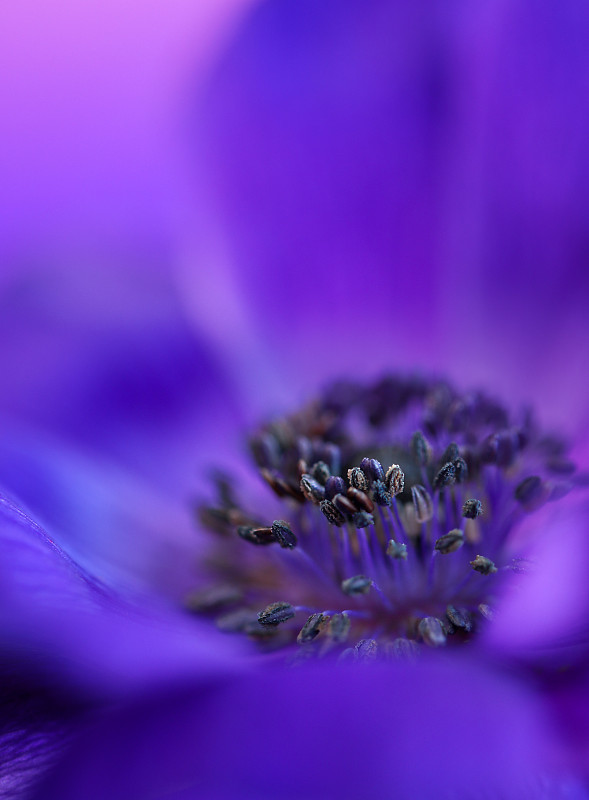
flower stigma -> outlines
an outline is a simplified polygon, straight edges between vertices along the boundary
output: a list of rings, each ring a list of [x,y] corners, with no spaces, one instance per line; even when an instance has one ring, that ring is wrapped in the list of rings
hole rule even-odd
[[[189,596],[186,602],[191,611],[211,615],[220,629],[247,636],[264,651],[286,651],[298,659],[336,656],[347,661],[413,657],[423,647],[464,646],[490,621],[505,584],[526,569],[525,560],[517,557],[514,535],[521,520],[547,502],[560,499],[573,487],[575,467],[567,458],[565,443],[540,431],[529,410],[512,416],[500,403],[480,392],[461,393],[442,380],[391,375],[369,385],[339,381],[299,411],[263,424],[249,440],[256,474],[255,490],[243,491],[242,483],[225,474],[216,476],[217,501],[197,508],[200,525],[214,536],[204,562],[212,584]]]

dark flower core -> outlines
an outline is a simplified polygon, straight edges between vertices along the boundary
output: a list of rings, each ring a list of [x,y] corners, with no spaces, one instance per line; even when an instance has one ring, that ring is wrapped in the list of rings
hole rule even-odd
[[[492,609],[506,581],[526,569],[525,561],[514,556],[513,533],[524,515],[565,494],[573,484],[574,465],[565,458],[566,447],[560,440],[541,434],[528,411],[512,418],[501,405],[480,392],[461,394],[443,381],[389,376],[372,385],[339,382],[299,412],[264,425],[251,439],[251,450],[264,490],[254,502],[242,499],[236,481],[226,476],[217,478],[218,503],[198,508],[201,525],[216,535],[207,559],[207,574],[214,576],[214,584],[187,599],[191,610],[213,614],[220,629],[244,633],[265,649],[289,648],[305,658],[334,654],[345,658],[366,659],[411,655],[421,647],[465,643],[492,618]]]

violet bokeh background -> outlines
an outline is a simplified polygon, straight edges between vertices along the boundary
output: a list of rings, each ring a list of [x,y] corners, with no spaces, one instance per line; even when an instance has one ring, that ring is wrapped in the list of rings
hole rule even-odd
[[[223,62],[196,119],[200,182],[213,187],[200,207],[200,253],[229,264],[235,295],[243,299],[258,338],[275,355],[273,366],[286,384],[293,364],[312,386],[326,371],[369,372],[392,363],[448,371],[464,385],[486,383],[514,398],[536,401],[547,418],[586,423],[588,278],[587,183],[587,10],[580,4],[482,3],[473,8],[461,3],[339,3],[262,3],[248,29]],[[197,315],[202,313],[206,277],[192,275]]]
[[[3,64],[1,137],[2,141],[3,225],[1,247],[3,260],[41,257],[78,258],[78,270],[89,260],[124,253],[128,260],[152,261],[166,245],[170,247],[182,174],[177,106],[187,80],[201,80],[247,3],[243,0],[191,3],[181,0],[141,4],[91,1],[82,6],[71,0],[54,0],[49,4],[28,0],[18,4],[5,4],[1,11],[0,40]]]
[[[242,2],[149,4],[87,3],[84,7],[62,0],[48,5],[35,2],[2,6],[0,32],[3,65],[0,176],[2,186],[0,248],[0,320],[4,374],[1,408],[3,426],[1,482],[30,506],[58,539],[93,568],[102,557],[104,571],[134,585],[172,584],[179,560],[162,541],[171,513],[179,542],[193,546],[193,526],[187,505],[197,474],[196,466],[221,395],[232,418],[239,416],[238,408],[207,342],[196,337],[184,312],[174,276],[188,211],[184,191],[188,137],[182,127],[182,100],[206,75],[246,4]],[[159,580],[136,546],[137,527],[148,541],[158,536],[166,577]]]
[[[210,461],[238,452],[247,421],[290,407],[332,374],[370,374],[399,366],[447,373],[465,387],[480,384],[511,403],[534,401],[543,420],[573,435],[580,460],[587,459],[588,290],[587,152],[588,12],[582,3],[465,3],[343,2],[257,2],[241,27],[242,3],[191,4],[180,1],[138,10],[136,4],[24,3],[2,9],[2,51],[9,80],[3,83],[3,208],[0,343],[5,378],[0,404],[5,436],[0,449],[0,482],[43,523],[51,538],[107,585],[168,608],[194,579],[193,561],[198,547],[188,503]],[[545,708],[519,687],[513,709],[549,749],[556,745],[542,730]],[[224,721],[233,720],[231,684],[211,694],[211,719],[219,719],[211,763],[222,756]],[[65,653],[77,651],[75,618],[60,637],[48,637],[57,664]],[[65,761],[62,787],[79,796],[85,761],[78,773]],[[292,702],[294,730],[305,724],[298,711],[306,693],[303,679]],[[526,768],[533,775],[539,754],[531,744]],[[109,623],[98,623],[107,643],[117,642]],[[274,721],[260,720],[260,734],[274,730]],[[580,696],[571,690],[568,702],[573,710]],[[178,746],[178,760],[194,761]],[[182,732],[183,716],[171,711]]]

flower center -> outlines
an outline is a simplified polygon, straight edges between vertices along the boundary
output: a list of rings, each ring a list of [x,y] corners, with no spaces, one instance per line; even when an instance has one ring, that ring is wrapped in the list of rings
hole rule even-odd
[[[444,381],[389,376],[369,386],[341,382],[330,387],[321,398],[297,413],[265,424],[251,439],[251,450],[265,493],[252,488],[243,499],[236,481],[226,476],[217,478],[218,502],[199,508],[201,526],[216,534],[207,559],[207,572],[215,577],[211,586],[186,600],[191,610],[213,614],[220,629],[244,633],[264,649],[290,648],[305,658],[332,654],[355,659],[410,655],[423,645],[435,647],[465,642],[492,618],[493,608],[507,580],[527,567],[513,548],[513,532],[524,515],[564,495],[573,484],[574,466],[566,459],[564,443],[540,433],[529,412],[511,418],[503,407],[482,393],[460,394]]]

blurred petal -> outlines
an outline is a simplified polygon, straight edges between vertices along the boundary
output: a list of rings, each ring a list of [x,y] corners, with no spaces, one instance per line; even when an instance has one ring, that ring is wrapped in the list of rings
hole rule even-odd
[[[86,605],[101,604],[107,593],[102,585],[82,569],[65,553],[58,548],[38,524],[6,496],[0,496],[1,545],[3,552],[3,561],[9,567],[4,571],[0,590],[9,600],[16,598],[34,607],[48,603],[54,608],[67,606],[74,598],[78,607],[81,601]]]
[[[587,712],[589,705],[589,670],[585,669],[580,672],[565,671],[560,675],[551,675],[548,684],[545,688],[551,701],[554,724],[562,738],[562,742],[559,757],[562,763],[567,769],[573,768],[585,777],[585,781],[589,784],[589,716]]]
[[[57,544],[108,585],[133,595],[158,594],[178,600],[193,584],[197,558],[198,538],[188,498],[165,492],[158,486],[147,482],[115,462],[98,456],[90,457],[67,447],[60,440],[22,430],[19,435],[5,439],[0,446],[0,472],[10,484],[10,493],[24,501]]]
[[[589,12],[585,6],[530,2],[437,5],[429,2],[314,2],[282,0],[262,4],[244,25],[200,103],[195,118],[195,143],[201,201],[196,252],[222,270],[223,290],[216,296],[204,275],[187,268],[184,277],[196,318],[220,336],[207,309],[221,306],[222,297],[244,299],[257,339],[242,327],[245,315],[234,313],[228,321],[237,359],[254,361],[254,352],[273,355],[274,389],[313,383],[328,372],[359,373],[399,364],[447,370],[464,383],[484,382],[516,399],[535,399],[546,419],[574,427],[587,418],[586,402],[589,334],[586,310],[589,300],[587,198],[589,116],[581,102],[589,83],[589,59],[586,46]]]
[[[62,547],[110,583],[127,589],[159,591],[177,597],[190,588],[196,556],[196,538],[190,511],[191,499],[209,463],[223,463],[225,446],[230,447],[242,416],[229,380],[184,318],[170,278],[160,269],[144,270],[129,264],[123,269],[92,269],[78,275],[73,269],[23,271],[22,275],[5,278],[1,294],[0,348],[5,380],[0,405],[3,435],[0,445],[0,483],[29,508]]]
[[[95,698],[101,696],[124,696],[160,681],[222,673],[229,669],[240,646],[240,641],[225,639],[210,626],[146,602],[138,608],[83,570],[52,542],[42,529],[11,501],[4,497],[0,501],[0,552],[4,566],[0,588],[0,639],[2,650],[2,676],[10,675],[25,687],[44,686],[69,698],[76,692]]]
[[[506,677],[497,677],[473,661],[442,661],[368,669],[308,669],[268,671],[213,685],[152,696],[102,720],[80,739],[39,792],[38,797],[85,798],[172,797],[176,799],[206,797],[214,800],[244,798],[383,798],[573,797],[584,795],[564,793],[564,783],[556,783],[544,758],[553,740],[533,697]]]
[[[92,705],[116,701],[162,683],[169,686],[196,676],[206,680],[227,673],[235,662],[237,642],[224,641],[212,629],[178,615],[144,605],[140,611],[83,570],[50,540],[40,526],[5,496],[0,497],[0,557],[3,565],[0,591],[0,798],[26,798],[31,785],[68,745]]]
[[[27,270],[5,282],[1,295],[1,323],[0,350],[6,384],[0,400],[5,432],[24,427],[44,428],[90,453],[107,454],[172,491],[183,490],[193,482],[190,473],[197,458],[191,442],[199,441],[203,449],[212,442],[216,418],[222,414],[227,427],[240,416],[226,377],[205,344],[197,338],[182,314],[174,286],[162,268],[145,269],[132,262],[124,267],[87,269],[78,275],[73,266],[48,270]],[[5,472],[0,478],[9,485],[10,474]]]
[[[524,661],[567,670],[580,664],[589,670],[589,593],[587,589],[587,565],[589,561],[589,502],[586,496],[578,497],[571,495],[564,501],[549,505],[528,517],[519,533],[520,540],[527,543],[528,571],[514,580],[489,631],[489,641],[495,652],[507,651],[513,656]]]
[[[0,798],[8,800],[28,796],[32,785],[45,770],[58,758],[67,744],[72,727],[71,713],[66,709],[60,708],[46,698],[22,694],[13,693],[0,699]]]

